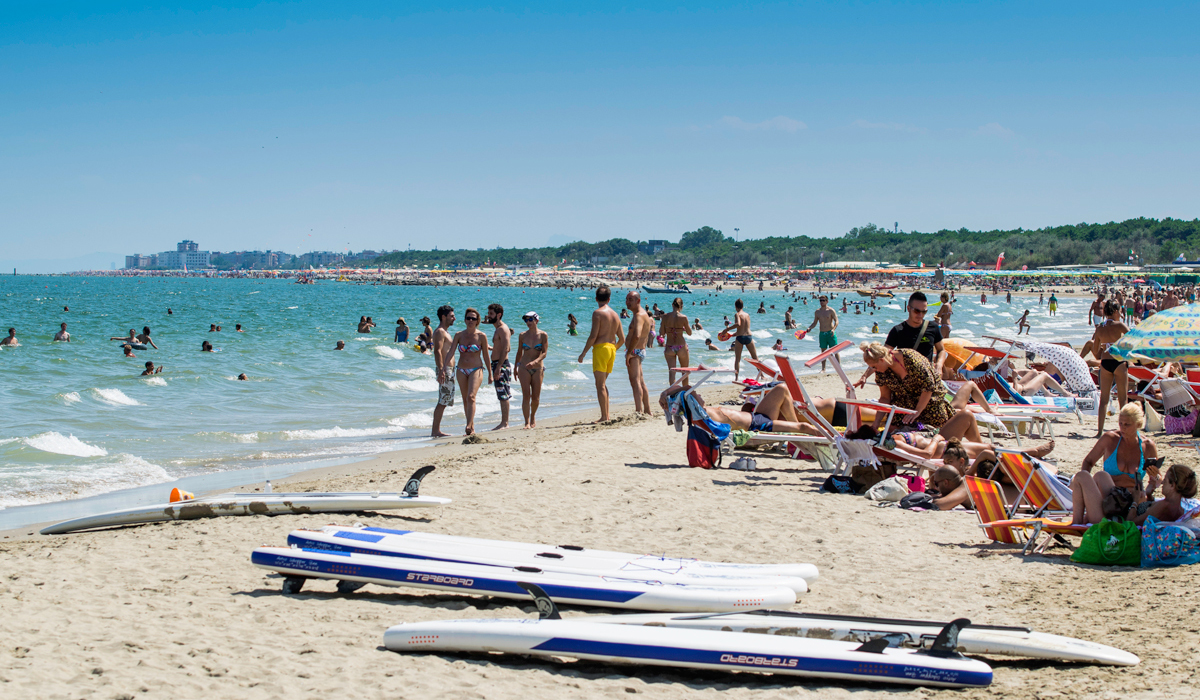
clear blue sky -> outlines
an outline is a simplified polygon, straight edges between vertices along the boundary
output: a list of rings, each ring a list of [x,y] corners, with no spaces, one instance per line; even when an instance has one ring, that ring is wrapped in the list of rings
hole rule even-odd
[[[245,3],[225,7],[9,1],[0,19],[0,260],[161,251],[188,237],[210,250],[268,248],[280,250],[524,246],[568,239],[669,238],[704,224],[751,237],[802,234],[833,237],[867,221],[912,230],[1025,227],[1140,217],[1200,216],[1200,79],[1200,3],[1159,4],[1084,2],[722,4],[697,2],[652,5],[549,3],[471,5],[395,3]]]

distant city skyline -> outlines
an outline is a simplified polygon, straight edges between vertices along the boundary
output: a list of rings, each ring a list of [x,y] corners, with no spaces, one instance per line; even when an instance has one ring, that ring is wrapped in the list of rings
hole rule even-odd
[[[1149,217],[1196,218],[1200,137],[1194,127],[1200,54],[1191,34],[1200,17],[1196,3],[875,3],[814,5],[691,3],[681,9],[631,5],[586,11],[553,3],[404,6],[366,1],[345,7],[309,2],[134,9],[100,3],[67,14],[36,3],[8,9],[0,33],[0,57],[16,70],[0,72],[0,138],[7,166],[0,175],[0,267],[73,267],[69,260],[108,260],[121,268],[126,254],[162,251],[179,239],[203,240],[207,250],[327,251],[541,246],[613,238],[678,240],[681,233],[707,224],[743,239],[790,235],[837,236],[869,222],[909,230],[1026,228]]]

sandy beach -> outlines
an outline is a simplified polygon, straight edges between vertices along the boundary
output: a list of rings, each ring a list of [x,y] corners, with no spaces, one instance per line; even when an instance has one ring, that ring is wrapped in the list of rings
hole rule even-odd
[[[287,490],[399,490],[414,467],[436,464],[421,492],[455,499],[446,508],[383,514],[230,518],[151,525],[52,537],[32,535],[33,527],[1,534],[0,688],[8,698],[168,698],[214,696],[251,698],[540,697],[714,697],[749,698],[884,696],[1007,697],[1157,698],[1190,696],[1200,647],[1200,632],[1191,621],[1200,602],[1189,567],[1161,570],[1105,569],[1072,565],[1061,546],[1046,556],[1021,557],[1019,550],[987,543],[970,512],[908,512],[855,497],[817,493],[826,475],[815,464],[763,452],[757,472],[691,469],[685,464],[684,437],[659,418],[637,419],[623,406],[610,426],[590,426],[591,415],[562,417],[533,432],[511,430],[483,435],[486,443],[463,445],[459,439],[295,477]],[[794,610],[1016,624],[1116,646],[1140,655],[1140,666],[1120,668],[991,659],[996,679],[989,689],[950,691],[793,680],[761,675],[677,671],[505,656],[399,655],[382,649],[382,631],[404,620],[534,616],[533,604],[372,586],[342,597],[328,581],[310,581],[299,596],[282,595],[280,578],[249,565],[250,550],[261,544],[282,545],[291,529],[357,522],[404,529],[749,562],[812,562],[822,576]],[[1094,425],[1071,418],[1057,422],[1059,469],[1073,472],[1091,445]],[[819,395],[840,396],[840,382],[831,373],[806,381]],[[1160,443],[1160,455],[1194,465],[1194,456]],[[705,392],[710,401],[735,395],[728,385]],[[604,612],[567,607],[565,615]]]

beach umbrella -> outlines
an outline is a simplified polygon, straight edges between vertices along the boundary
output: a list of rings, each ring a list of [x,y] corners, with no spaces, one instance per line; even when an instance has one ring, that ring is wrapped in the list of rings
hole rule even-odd
[[[1141,284],[1145,283],[1145,280],[1143,279],[1138,278],[1138,279],[1131,280],[1133,284]]]
[[[1194,303],[1174,307],[1154,314],[1120,338],[1109,350],[1110,354],[1124,360],[1144,360],[1156,362],[1200,362],[1200,304]]]
[[[1084,395],[1094,392],[1096,388],[1086,361],[1069,347],[1049,343],[1035,342],[1024,342],[1020,344],[1028,351],[1033,352],[1047,361],[1053,363],[1060,371],[1065,385],[1074,393]]]

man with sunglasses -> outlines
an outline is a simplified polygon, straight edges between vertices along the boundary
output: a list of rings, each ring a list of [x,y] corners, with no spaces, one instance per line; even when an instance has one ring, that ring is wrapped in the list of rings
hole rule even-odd
[[[904,348],[913,349],[932,363],[938,376],[943,377],[943,366],[947,357],[939,324],[928,317],[928,308],[927,297],[923,292],[917,291],[910,296],[908,303],[908,318],[895,326],[890,330],[884,344],[889,348]],[[855,386],[862,388],[867,380],[875,371],[869,367]]]

